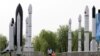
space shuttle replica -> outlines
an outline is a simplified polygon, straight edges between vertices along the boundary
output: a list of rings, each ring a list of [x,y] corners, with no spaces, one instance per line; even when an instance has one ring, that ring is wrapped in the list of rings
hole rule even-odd
[[[2,52],[2,53],[14,51],[16,49],[14,47],[18,48],[17,49],[18,54],[22,53],[21,52],[22,46],[22,41],[23,27],[23,11],[21,5],[19,4],[16,10],[16,19],[15,23],[13,17],[9,26],[9,40],[8,47],[3,51]]]
[[[14,41],[14,20],[13,17],[9,25],[9,41],[8,46],[3,52],[3,53],[7,52],[15,50],[14,49],[14,43],[13,45]]]
[[[17,7],[16,11],[16,15],[14,16],[16,16],[15,20],[16,20],[14,23],[14,19],[13,17],[9,25],[9,42],[7,48],[2,51],[2,53],[11,52],[12,51],[16,51],[16,54],[21,54],[22,52],[22,44],[23,30],[23,13],[22,6],[19,4]],[[29,50],[30,52],[30,47],[32,52],[33,48],[32,50],[31,46],[32,48],[31,43],[31,34],[32,28],[31,30],[32,25],[31,21],[33,20],[31,20],[32,14],[32,6],[30,5],[28,9],[29,15],[27,19],[26,20],[26,36],[25,49],[26,47],[25,52],[27,50],[28,51]]]

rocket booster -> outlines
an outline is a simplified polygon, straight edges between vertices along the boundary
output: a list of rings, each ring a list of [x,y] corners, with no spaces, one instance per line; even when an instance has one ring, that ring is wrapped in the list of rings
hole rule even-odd
[[[71,52],[72,50],[72,40],[71,29],[71,19],[69,19],[69,24],[68,35],[68,52]]]
[[[78,38],[78,50],[80,53],[81,49],[81,16],[80,14],[78,19],[79,23],[79,27]]]
[[[32,5],[30,4],[28,8],[28,11],[29,15],[27,19],[29,20],[27,20],[28,22],[27,27],[28,27],[27,31],[28,29],[28,35],[26,34],[29,39],[30,46],[31,44],[31,40],[32,28]]]
[[[21,52],[22,40],[23,28],[23,13],[21,5],[19,4],[16,10],[16,32],[15,30],[16,34],[17,39],[16,37],[17,41],[17,54],[20,54]]]
[[[97,51],[97,47],[96,36],[96,19],[95,15],[96,15],[95,11],[95,7],[93,5],[92,12],[92,39],[90,43],[90,51],[93,52]]]
[[[96,15],[95,11],[95,7],[93,5],[92,12],[92,38],[95,38],[96,36],[96,20],[95,15]]]
[[[89,50],[89,10],[88,6],[86,6],[84,14],[86,15],[84,15],[85,17],[85,22],[84,26],[85,24],[84,33],[84,38],[85,36],[84,41],[85,39],[84,44],[84,51],[88,52]]]

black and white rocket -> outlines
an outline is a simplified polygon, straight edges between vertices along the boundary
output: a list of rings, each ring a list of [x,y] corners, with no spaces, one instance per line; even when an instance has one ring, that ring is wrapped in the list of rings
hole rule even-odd
[[[85,22],[84,26],[85,24],[84,33],[84,51],[87,52],[89,51],[89,10],[88,6],[86,6],[84,14],[85,21],[84,24]]]
[[[72,39],[71,28],[71,19],[69,19],[69,23],[68,30],[68,52],[71,52],[72,50]]]
[[[96,11],[95,6],[93,6],[92,11],[92,39],[90,45],[90,51],[93,52],[97,51],[97,47],[96,36],[96,14],[95,9]]]
[[[79,24],[78,35],[78,50],[80,53],[81,49],[81,16],[80,14],[78,20]]]
[[[23,28],[23,11],[21,5],[19,4],[16,10],[16,21],[15,26],[16,24],[15,29],[16,27],[15,31],[16,35],[17,39],[16,37],[17,41],[17,54],[21,54],[22,44],[22,40]]]

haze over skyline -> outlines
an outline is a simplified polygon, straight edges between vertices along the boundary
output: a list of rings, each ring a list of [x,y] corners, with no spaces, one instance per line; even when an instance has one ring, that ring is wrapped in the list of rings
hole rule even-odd
[[[94,4],[96,8],[96,12],[97,14],[97,10],[100,9],[100,5],[99,7],[100,3],[99,4],[100,0],[2,0],[0,3],[0,9],[1,7],[0,12],[0,34],[2,34],[6,36],[8,40],[9,36],[9,24],[11,20],[12,16],[15,20],[15,14],[16,8],[18,5],[20,3],[23,9],[23,35],[26,35],[26,22],[25,24],[26,20],[25,22],[27,15],[28,17],[28,8],[29,4],[32,4],[32,37],[33,37],[39,34],[42,29],[50,30],[51,31],[56,32],[59,27],[59,25],[68,25],[68,22],[71,17],[72,21],[72,30],[74,30],[78,28],[78,18],[80,13],[82,17],[82,27],[84,27],[84,13],[86,5],[88,5],[89,9],[89,26],[90,24],[89,29],[90,31],[92,28],[92,8]]]

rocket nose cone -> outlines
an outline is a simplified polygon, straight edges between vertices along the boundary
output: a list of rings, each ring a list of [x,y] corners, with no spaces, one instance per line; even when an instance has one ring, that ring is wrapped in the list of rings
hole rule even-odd
[[[88,6],[86,6],[85,11],[85,13],[84,11],[85,15],[89,15],[89,10]]]
[[[32,5],[30,4],[28,8],[28,13],[31,14],[32,14]]]
[[[22,11],[22,7],[21,4],[18,4],[17,9],[16,11],[20,11],[18,10]]]
[[[95,6],[93,6],[92,11],[92,18],[95,18]]]
[[[17,7],[16,12],[16,19],[18,14],[19,13],[22,19],[23,15],[23,12],[21,4],[20,3]]]

